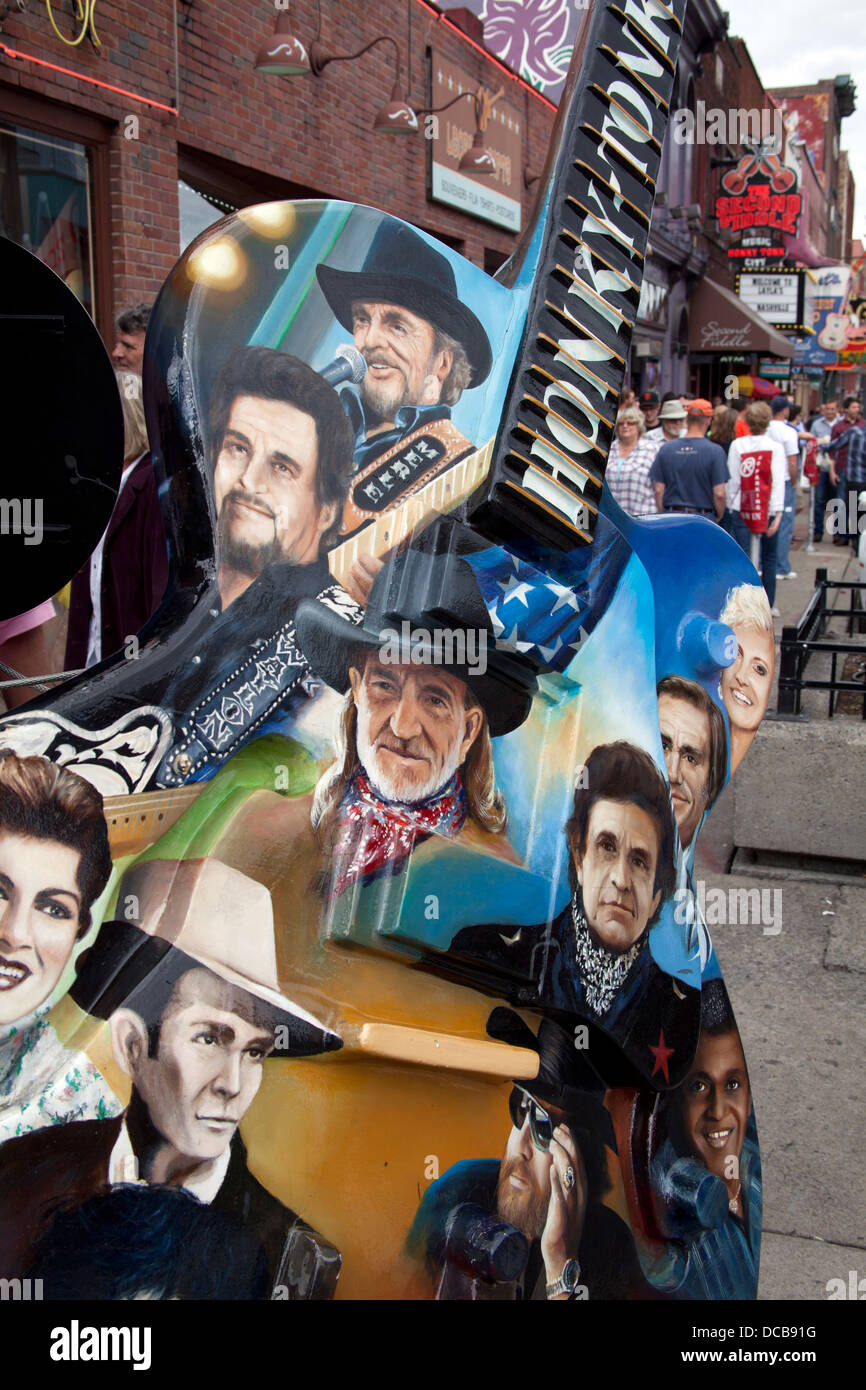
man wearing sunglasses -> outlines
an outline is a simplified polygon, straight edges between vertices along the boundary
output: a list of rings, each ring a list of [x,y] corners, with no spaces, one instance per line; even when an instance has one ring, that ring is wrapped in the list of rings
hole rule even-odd
[[[440,1299],[614,1300],[647,1295],[630,1229],[602,1199],[609,1188],[608,1151],[617,1152],[613,1126],[603,1102],[604,1087],[590,1065],[574,1047],[572,1035],[553,1019],[542,1020],[537,1038],[514,1012],[501,1008],[492,1013],[487,1030],[500,1040],[539,1051],[538,1077],[515,1082],[508,1101],[511,1123],[501,1160],[485,1159],[458,1162],[427,1189],[408,1237],[407,1251],[422,1261]]]

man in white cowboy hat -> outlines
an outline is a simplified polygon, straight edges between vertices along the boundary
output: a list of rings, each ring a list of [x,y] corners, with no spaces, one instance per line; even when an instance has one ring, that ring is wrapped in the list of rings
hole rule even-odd
[[[261,1085],[264,1061],[269,1055],[306,1056],[340,1048],[341,1040],[279,991],[272,905],[267,887],[214,859],[183,861],[155,860],[134,865],[121,882],[118,902],[132,910],[135,919],[104,922],[93,948],[83,956],[71,994],[76,1003],[95,1017],[108,1019],[115,1060],[132,1081],[131,1099],[123,1116],[65,1126],[51,1144],[39,1143],[42,1131],[8,1142],[0,1166],[0,1216],[9,1271],[23,1269],[35,1242],[46,1233],[44,1214],[58,1197],[74,1204],[124,1183],[183,1187],[199,1201],[238,1220],[259,1243],[267,1266],[271,1289],[288,1298],[331,1298],[340,1268],[340,1253],[265,1189],[250,1173],[238,1127]]]

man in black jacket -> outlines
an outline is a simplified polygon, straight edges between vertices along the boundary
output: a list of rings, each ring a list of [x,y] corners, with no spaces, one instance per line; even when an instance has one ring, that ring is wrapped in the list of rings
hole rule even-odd
[[[480,965],[487,984],[520,1006],[548,1008],[595,1024],[624,1052],[630,1066],[660,1088],[681,1082],[694,1054],[699,1026],[700,992],[661,969],[650,950],[650,934],[675,886],[674,821],[668,786],[652,758],[638,747],[621,740],[594,748],[578,778],[571,815],[565,827],[572,899],[550,922],[518,929],[492,925],[465,927],[452,940],[447,960],[450,973],[478,982]],[[609,1084],[630,1084],[624,1074],[605,1074]]]
[[[335,390],[301,360],[266,348],[241,348],[217,374],[210,406],[210,453],[219,541],[219,607],[210,611],[211,623],[190,646],[187,661],[176,671],[158,703],[172,715],[175,732],[155,780],[168,788],[212,774],[248,737],[306,697],[312,674],[295,638],[295,613],[302,598],[315,599],[355,622],[362,613],[330,574],[326,553],[338,535],[352,463],[351,434]]]
[[[454,1165],[426,1191],[407,1239],[407,1253],[422,1261],[440,1299],[618,1300],[653,1296],[642,1276],[630,1228],[602,1199],[611,1186],[606,1150],[617,1152],[613,1124],[603,1103],[604,1087],[566,1029],[552,1019],[543,1019],[537,1038],[519,1016],[501,1007],[492,1013],[487,1030],[498,1039],[539,1052],[539,1070],[536,1079],[515,1082],[508,1102],[512,1125],[501,1160],[467,1160]]]
[[[198,1201],[238,1221],[262,1249],[270,1297],[331,1298],[340,1268],[340,1253],[269,1192],[251,1175],[237,1128],[259,1089],[267,1055],[309,1055],[339,1048],[341,1040],[280,992],[277,982],[272,905],[267,888],[215,859],[194,861],[149,861],[130,870],[121,884],[119,902],[134,905],[138,921],[105,922],[92,949],[83,957],[71,996],[92,1015],[109,1020],[115,1059],[132,1081],[131,1099],[123,1116],[56,1127],[11,1140],[0,1149],[0,1215],[6,1267],[17,1276],[27,1268],[59,1205],[69,1208],[126,1183],[183,1188]]]
[[[295,613],[302,599],[314,599],[355,623],[363,611],[333,579],[326,554],[339,532],[352,464],[352,435],[335,389],[301,360],[270,348],[248,347],[237,350],[219,370],[211,395],[207,453],[217,534],[215,584],[185,617],[182,645],[170,638],[135,662],[122,663],[100,680],[98,701],[89,685],[44,709],[36,708],[3,725],[4,742],[22,755],[40,754],[79,770],[106,795],[137,792],[155,786],[170,788],[209,778],[250,739],[272,729],[294,734],[317,687],[295,637]]]

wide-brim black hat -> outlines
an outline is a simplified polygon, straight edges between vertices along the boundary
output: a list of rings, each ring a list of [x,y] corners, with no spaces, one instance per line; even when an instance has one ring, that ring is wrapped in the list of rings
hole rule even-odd
[[[386,219],[374,237],[360,272],[341,270],[321,264],[316,267],[317,278],[328,303],[341,325],[351,332],[353,325],[352,306],[355,301],[390,303],[404,307],[459,342],[464,347],[472,372],[470,386],[476,387],[488,376],[492,362],[489,338],[479,319],[458,297],[454,272],[449,260],[410,228],[391,219]]]
[[[605,1085],[581,1049],[576,1048],[574,1036],[556,1020],[546,1017],[542,1019],[537,1036],[514,1010],[498,1006],[487,1020],[487,1033],[498,1041],[535,1051],[539,1056],[539,1072],[535,1079],[520,1079],[514,1083],[545,1107],[551,1106],[565,1113],[570,1124],[589,1129],[616,1153],[617,1147],[612,1117],[604,1105]]]
[[[400,640],[400,661],[441,666],[466,684],[485,712],[491,737],[502,736],[519,727],[527,719],[537,685],[535,664],[520,652],[496,647],[491,620],[476,578],[468,561],[452,553],[437,555],[411,549],[389,560],[374,581],[363,620],[358,626],[317,600],[303,600],[296,614],[296,639],[314,674],[342,695],[350,688],[349,671],[361,652],[382,649],[396,637]],[[466,662],[455,657],[461,646],[457,634],[463,634],[463,655],[469,655],[465,633],[472,632],[473,651],[479,659]],[[413,640],[403,644],[404,623],[408,624]]]

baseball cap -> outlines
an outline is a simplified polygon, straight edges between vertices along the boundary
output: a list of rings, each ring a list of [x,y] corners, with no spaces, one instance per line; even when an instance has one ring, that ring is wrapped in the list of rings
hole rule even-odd
[[[640,406],[653,406],[659,404],[659,396],[657,392],[653,390],[648,390],[640,395]]]
[[[791,403],[789,399],[784,395],[779,395],[772,398],[770,402],[770,406],[771,410],[774,414],[779,413],[787,407],[790,407]]]
[[[697,415],[710,417],[714,414],[712,405],[708,400],[701,398],[695,398],[687,402],[685,407],[688,415]]]

